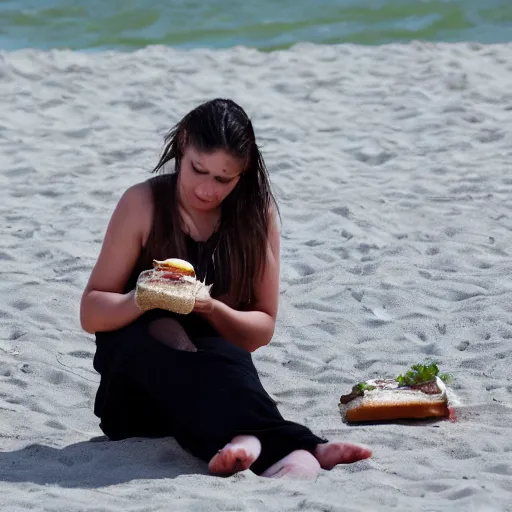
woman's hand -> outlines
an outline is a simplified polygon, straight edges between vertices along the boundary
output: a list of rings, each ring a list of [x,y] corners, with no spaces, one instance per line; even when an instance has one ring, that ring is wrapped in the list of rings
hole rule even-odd
[[[242,311],[234,309],[220,300],[206,297],[201,299],[197,298],[194,310],[214,328],[221,336],[242,349],[252,352],[258,348],[269,343],[273,335],[275,324],[275,319],[266,312],[253,310],[247,311]]]
[[[210,315],[214,311],[215,305],[215,300],[210,295],[206,296],[196,297],[194,308],[192,312],[204,315]]]

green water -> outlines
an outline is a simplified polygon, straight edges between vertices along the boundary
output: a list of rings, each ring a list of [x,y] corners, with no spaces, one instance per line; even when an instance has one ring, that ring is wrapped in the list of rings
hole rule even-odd
[[[0,49],[37,48],[41,49],[62,48],[91,50],[100,49],[132,50],[152,44],[160,44],[181,48],[223,48],[240,45],[269,50],[286,48],[297,42],[379,44],[414,40],[445,41],[476,41],[484,43],[512,41],[512,0],[317,0],[270,0],[229,2],[225,0],[153,0],[0,0]]]

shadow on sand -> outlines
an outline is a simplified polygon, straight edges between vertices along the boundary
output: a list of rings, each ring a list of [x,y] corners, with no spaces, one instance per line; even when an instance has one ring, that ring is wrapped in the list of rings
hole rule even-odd
[[[32,482],[40,485],[57,484],[62,487],[77,488],[96,488],[141,479],[167,479],[189,474],[208,474],[207,465],[186,452],[171,438],[148,439],[134,438],[121,441],[111,441],[102,436],[61,448],[56,448],[38,444],[32,444],[18,450],[0,453],[0,480],[7,482]]]

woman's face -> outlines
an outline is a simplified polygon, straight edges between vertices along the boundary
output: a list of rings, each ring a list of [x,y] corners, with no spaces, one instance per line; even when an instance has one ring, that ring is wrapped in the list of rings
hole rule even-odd
[[[243,169],[243,164],[241,160],[232,156],[223,150],[217,150],[211,153],[200,152],[188,144],[182,155],[179,179],[179,191],[181,200],[194,209],[205,211],[217,209],[225,198],[232,192],[239,180]]]

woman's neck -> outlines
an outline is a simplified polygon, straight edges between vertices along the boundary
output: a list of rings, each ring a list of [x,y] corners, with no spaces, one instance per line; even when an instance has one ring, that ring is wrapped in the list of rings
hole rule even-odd
[[[180,195],[178,190],[178,205],[183,231],[197,241],[204,241],[210,238],[217,230],[220,223],[220,208],[207,211],[196,210],[181,200]]]

